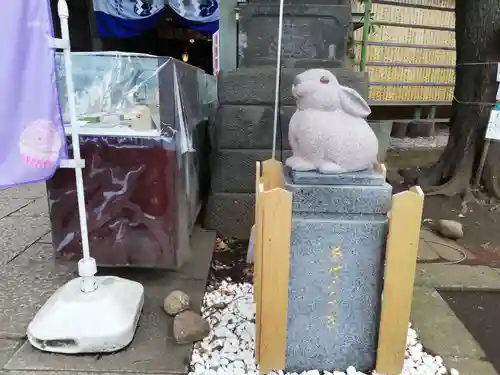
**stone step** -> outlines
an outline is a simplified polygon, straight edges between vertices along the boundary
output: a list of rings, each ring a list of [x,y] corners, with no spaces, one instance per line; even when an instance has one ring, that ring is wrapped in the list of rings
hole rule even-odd
[[[308,58],[338,60],[343,60],[346,54],[348,38],[352,33],[352,20],[351,7],[347,5],[327,5],[293,4],[284,8],[283,21],[282,58]],[[254,59],[271,57],[275,60],[277,55],[279,3],[270,4],[262,3],[249,3],[239,6],[239,66],[255,66]]]
[[[250,237],[251,228],[254,222],[255,215],[254,212],[254,203],[255,201],[254,194],[242,193],[212,193],[208,199],[206,213],[203,222],[203,228],[215,230],[220,236],[227,237],[234,237],[247,241]]]
[[[218,84],[219,105],[230,104],[235,104],[254,105],[263,104],[274,105],[275,95],[275,87],[276,69],[272,67],[255,67],[251,68],[239,68],[232,71],[220,73]],[[335,75],[341,84],[354,89],[361,95],[366,98],[368,93],[368,77],[366,73],[355,72],[340,68],[335,69],[328,69]],[[295,76],[305,70],[297,68],[282,68],[281,74],[280,105],[295,105],[295,100],[292,96],[291,89],[293,82]]]

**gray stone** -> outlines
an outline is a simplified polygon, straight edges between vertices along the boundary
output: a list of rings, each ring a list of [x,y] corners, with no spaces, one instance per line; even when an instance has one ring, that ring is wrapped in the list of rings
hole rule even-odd
[[[485,354],[478,344],[435,289],[421,286],[414,287],[411,317],[413,325],[426,348],[433,353],[437,353],[443,357],[466,357],[476,359],[482,358]]]
[[[0,247],[2,250],[0,253],[0,264],[8,263],[9,261],[17,256],[34,243],[50,231],[49,222],[47,218],[43,217],[20,217],[8,216],[0,220],[0,226],[2,229],[2,235],[0,239]]]
[[[296,4],[287,6],[284,14],[282,48],[282,58],[285,63],[290,59],[294,66],[297,59],[343,60],[346,53],[348,37],[352,30],[351,6],[347,5],[324,5]],[[239,66],[251,66],[263,64],[275,66],[277,51],[277,36],[279,9],[279,4],[251,3],[240,5],[239,16]]]
[[[329,213],[334,212],[338,214],[386,214],[391,208],[392,187],[386,183],[384,178],[380,179],[383,183],[378,186],[371,186],[358,184],[354,185],[355,181],[351,180],[351,185],[325,185],[326,178],[340,178],[336,176],[325,176],[315,172],[310,172],[317,174],[318,178],[322,178],[324,185],[294,184],[288,176],[285,177],[285,188],[293,193],[293,198],[292,209],[294,213],[304,212],[325,213]],[[366,181],[366,177],[359,181]]]
[[[384,185],[385,180],[384,176],[378,173],[375,173],[371,170],[367,170],[358,172],[324,175],[326,174],[320,174],[314,171],[296,171],[292,170],[288,167],[285,167],[285,173],[290,176],[291,181],[295,184],[320,185],[368,185],[379,186]]]
[[[173,324],[173,333],[175,341],[179,344],[188,344],[204,339],[210,332],[210,324],[198,314],[191,311],[185,311],[175,316]]]
[[[441,235],[442,235],[447,238],[454,239],[458,239],[463,237],[463,227],[461,223],[456,221],[450,220],[439,220],[437,224],[437,229]]]
[[[491,363],[483,360],[472,359],[464,358],[446,358],[445,356],[444,360],[445,366],[449,369],[453,368],[457,370],[460,375],[498,375],[497,371],[494,368]]]
[[[218,108],[215,126],[215,134],[214,138],[219,149],[270,149],[272,145],[274,113],[274,108],[270,105],[266,106],[254,105],[247,106],[241,105],[223,105]],[[291,117],[296,110],[295,106],[283,106],[280,110],[280,116],[281,132],[278,128],[277,139],[278,148],[283,142],[283,148],[288,150],[290,147],[288,140],[288,127]]]
[[[417,264],[415,284],[422,285],[442,289],[463,289],[500,290],[500,274],[488,267],[484,266],[450,265],[436,264]]]
[[[274,105],[275,97],[275,89],[274,84],[268,84],[275,81],[276,75],[276,69],[269,67],[258,67],[256,68],[240,68],[236,70],[227,72],[221,71],[218,83],[218,90],[219,104],[223,105],[227,104],[258,105]],[[353,88],[366,99],[368,92],[368,77],[366,73],[355,72],[344,69],[329,69],[337,78],[340,84]],[[281,71],[281,79],[280,102],[282,106],[291,105],[295,105],[295,100],[292,96],[291,89],[295,76],[306,69],[297,68],[283,68]]]
[[[235,237],[239,239],[246,240],[250,238],[250,231],[255,219],[254,210],[254,206],[255,198],[253,193],[222,193],[212,192],[207,201],[207,206],[203,223],[205,228],[216,231],[220,235],[226,237]]]
[[[403,139],[407,136],[408,126],[408,122],[406,121],[394,121],[392,127],[391,133],[391,137]]]
[[[230,150],[219,150],[214,157],[212,168],[212,185],[211,187],[213,192],[250,193],[254,193],[255,189],[255,180],[256,162],[271,158],[271,150],[242,150],[232,149]],[[290,150],[285,150],[282,154],[278,149],[276,158],[284,160],[292,155]]]
[[[173,318],[164,313],[161,308],[164,296],[175,290],[185,290],[192,298],[192,307],[194,311],[199,312],[205,288],[205,281],[184,279],[180,278],[177,273],[164,271],[156,272],[137,270],[124,270],[112,269],[106,270],[107,274],[114,274],[141,282],[145,288],[145,301],[135,338],[126,349],[109,355],[97,356],[86,356],[62,355],[46,353],[36,350],[28,342],[12,357],[5,367],[10,371],[46,371],[54,375],[58,371],[99,373],[104,372],[124,373],[183,374],[187,373],[192,351],[192,345],[178,345],[173,338]]]
[[[294,184],[288,175],[285,180],[286,189],[293,192],[292,226],[287,335],[286,370],[299,372],[306,369],[330,370],[337,367],[342,368],[352,365],[361,370],[372,369],[374,365],[377,340],[378,315],[383,267],[383,257],[388,223],[387,214],[391,201],[391,186],[385,183],[385,179],[377,176],[349,180],[350,185],[327,185],[327,183],[339,183],[344,178],[340,176],[318,176],[310,181],[322,181],[319,185]],[[360,185],[367,180],[377,181],[379,185]]]
[[[190,297],[185,293],[181,291],[173,291],[165,298],[164,302],[163,307],[166,313],[172,316],[174,316],[184,311],[189,309],[190,305]]]

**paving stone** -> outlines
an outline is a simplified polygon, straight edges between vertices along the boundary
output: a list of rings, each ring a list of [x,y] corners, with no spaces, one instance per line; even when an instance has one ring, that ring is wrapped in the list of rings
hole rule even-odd
[[[419,243],[418,254],[418,260],[425,261],[435,260],[440,259],[438,255],[433,249],[425,240],[421,239]]]
[[[33,199],[15,198],[2,198],[0,195],[0,218],[2,218],[12,214],[20,210],[34,201]]]
[[[459,375],[498,375],[493,366],[489,362],[472,359],[457,358],[453,358],[449,359],[444,357],[444,361],[447,368],[454,368],[459,371]]]
[[[421,339],[426,348],[433,353],[439,354],[443,357],[463,357],[479,359],[485,356],[485,354],[479,345],[453,312],[435,289],[421,286],[416,286],[414,290],[411,316],[411,320]]]
[[[42,197],[30,202],[19,210],[13,213],[12,216],[19,217],[33,217],[42,216],[48,218],[49,214],[48,206],[48,202],[46,197]]]
[[[8,188],[0,189],[0,198],[18,198],[33,199],[40,198],[46,196],[46,187],[44,181],[43,183],[29,184]]]
[[[216,240],[216,231],[210,231],[199,228],[195,228],[191,237],[192,258],[178,271],[180,277],[185,278],[196,279],[206,281],[208,277],[209,272]]]
[[[170,272],[155,272],[135,270],[129,270],[129,277],[142,283],[145,287],[145,303],[144,308],[136,335],[133,341],[127,349],[113,354],[98,357],[94,355],[70,356],[59,355],[41,352],[33,348],[26,342],[7,364],[5,368],[9,370],[42,370],[51,372],[60,371],[103,372],[156,373],[183,374],[187,372],[193,345],[177,345],[174,341],[172,333],[173,318],[163,312],[162,308],[164,297],[174,290],[181,290],[190,295],[195,310],[199,311],[204,293],[206,283],[202,280],[181,279],[178,273]]]
[[[2,250],[0,253],[0,265],[5,264],[22,252],[29,246],[49,232],[49,222],[47,218],[43,217],[15,217],[11,216],[0,219],[0,227],[3,235],[0,238],[0,247]]]
[[[0,368],[2,368],[16,351],[24,342],[23,340],[8,340],[0,339]]]
[[[35,243],[11,262],[0,268],[0,338],[24,338],[27,326],[38,310],[56,289],[75,276],[76,264],[58,264],[54,262],[52,245],[46,244],[41,244]]]
[[[463,289],[500,290],[500,274],[488,267],[483,266],[450,265],[440,264],[417,264],[415,284],[429,286],[440,289]]]
[[[464,261],[464,254],[466,257],[466,259],[475,259],[476,257],[469,251],[460,245],[456,242],[448,239],[443,238],[435,233],[426,229],[422,229],[420,237],[424,239],[433,249],[440,257],[453,262]]]
[[[53,233],[49,232],[41,238],[39,238],[41,239],[37,242],[42,243],[52,244],[52,234]]]

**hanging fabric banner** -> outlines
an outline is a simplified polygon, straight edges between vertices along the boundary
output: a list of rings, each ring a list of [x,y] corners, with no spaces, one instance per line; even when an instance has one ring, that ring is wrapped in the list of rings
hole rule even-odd
[[[53,33],[49,0],[24,0],[13,2],[3,9],[2,33],[0,33],[0,109],[0,187],[5,187],[48,180],[56,172],[60,159],[66,157],[66,150],[64,130],[60,113],[55,70],[55,50],[51,48],[53,44]]]
[[[169,7],[177,14],[179,19],[189,28],[205,35],[210,36],[219,30],[219,0],[169,0]]]
[[[170,7],[180,16],[186,20],[197,23],[211,23],[219,20],[219,0],[191,0],[187,1],[181,0],[169,0]]]
[[[104,38],[108,37],[113,38],[128,38],[137,36],[154,27],[165,15],[165,0],[93,0],[93,4],[97,28],[99,36]]]
[[[157,25],[166,14],[166,1],[176,17],[189,28],[210,36],[219,28],[219,0],[93,0],[93,4],[97,28],[99,36],[105,38],[128,38],[137,36],[149,30]]]

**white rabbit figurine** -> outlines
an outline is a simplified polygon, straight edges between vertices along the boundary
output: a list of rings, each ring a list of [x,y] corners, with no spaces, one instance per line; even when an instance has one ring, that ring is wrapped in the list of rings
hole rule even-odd
[[[377,160],[378,146],[378,140],[365,118],[372,112],[365,100],[353,89],[340,85],[334,74],[327,70],[319,69],[310,69],[296,76],[292,89],[292,93],[297,103],[297,110],[292,117],[289,126],[289,141],[294,155],[286,160],[286,165],[297,171],[304,171],[317,170],[321,173],[328,174],[351,172],[364,170],[372,167]]]

